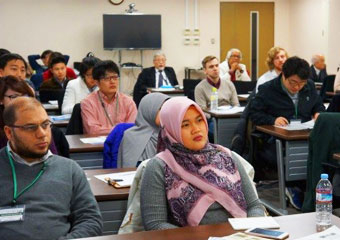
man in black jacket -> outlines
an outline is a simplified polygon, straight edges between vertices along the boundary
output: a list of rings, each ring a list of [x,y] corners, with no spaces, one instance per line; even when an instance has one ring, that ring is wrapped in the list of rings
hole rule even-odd
[[[158,88],[162,86],[173,86],[178,85],[178,83],[174,69],[171,67],[166,67],[166,58],[164,54],[159,52],[154,55],[153,61],[154,67],[146,68],[139,74],[137,81],[134,87],[133,95],[133,99],[138,107],[139,103],[143,97],[148,93],[147,88]]]
[[[325,62],[325,58],[323,55],[319,55],[317,54],[312,56],[312,64],[310,68],[311,70],[310,75],[310,79],[314,81],[315,82],[319,82],[323,83],[324,78],[327,76],[326,66]]]
[[[308,80],[310,72],[308,63],[304,60],[297,57],[291,57],[284,63],[282,73],[276,78],[260,86],[259,91],[250,105],[250,115],[251,119],[255,125],[276,125],[285,126],[293,119],[298,119],[304,122],[311,120],[313,117],[315,120],[320,112],[325,110],[320,97],[317,93],[314,84],[311,80]]]
[[[259,86],[259,90],[255,97],[250,103],[250,118],[255,125],[269,125],[286,126],[293,120],[304,122],[317,118],[320,112],[325,111],[321,98],[317,93],[313,82],[308,79],[310,74],[309,64],[304,60],[297,57],[292,57],[287,59],[283,66],[281,74],[276,78],[264,84]],[[265,134],[262,135],[262,147],[257,150],[254,166],[258,177],[265,178],[272,177],[277,167],[275,142],[275,138]],[[296,182],[288,182],[286,192],[291,204],[297,209],[301,209],[301,199],[302,193],[300,184]]]

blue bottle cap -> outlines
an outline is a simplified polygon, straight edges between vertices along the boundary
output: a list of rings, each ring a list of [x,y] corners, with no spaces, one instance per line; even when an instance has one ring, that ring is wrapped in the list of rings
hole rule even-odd
[[[321,173],[321,179],[328,179],[328,174],[323,173],[322,175]]]

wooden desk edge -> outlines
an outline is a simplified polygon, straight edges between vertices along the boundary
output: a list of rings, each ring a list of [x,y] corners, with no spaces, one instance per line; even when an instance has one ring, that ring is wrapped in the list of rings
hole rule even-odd
[[[260,126],[256,126],[256,130],[260,131],[261,132],[266,133],[275,137],[277,137],[281,139],[290,141],[291,140],[306,140],[309,138],[310,130],[295,130],[291,131],[281,128],[276,127],[271,125],[262,125]]]

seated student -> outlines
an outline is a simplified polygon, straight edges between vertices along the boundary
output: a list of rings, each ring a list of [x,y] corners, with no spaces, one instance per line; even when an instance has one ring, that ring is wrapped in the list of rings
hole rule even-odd
[[[144,160],[151,158],[155,156],[158,138],[159,128],[159,112],[164,102],[170,98],[166,95],[161,93],[152,93],[143,97],[140,103],[138,110],[137,117],[135,123],[137,125],[125,131],[122,141],[119,147],[118,160],[118,165],[122,167],[134,167]]]
[[[26,78],[27,63],[26,62],[19,54],[11,53],[7,54],[5,54],[0,57],[0,77],[8,76],[9,75],[14,76],[20,79],[21,80],[25,80]]]
[[[33,55],[29,55],[28,58],[29,63],[32,68],[36,73],[37,74],[41,74],[46,70],[48,69],[48,64],[50,55],[54,52],[51,50],[46,50],[40,55],[37,54]],[[41,65],[36,61],[40,58],[43,64],[44,65]]]
[[[92,92],[97,89],[96,81],[93,78],[92,73],[93,67],[101,60],[95,57],[85,57],[82,61],[80,68],[80,76],[76,79],[69,82],[66,88],[62,106],[62,114],[68,114],[72,113],[73,108],[76,103],[79,103],[87,96]]]
[[[202,64],[204,72],[206,75],[206,79],[203,79],[195,88],[195,100],[200,107],[206,109],[210,108],[210,99],[212,92],[212,88],[215,87],[218,92],[218,106],[222,106],[227,105],[235,106],[239,105],[237,93],[234,84],[229,80],[221,80],[219,73],[219,63],[218,59],[214,56],[208,56],[203,59]]]
[[[229,149],[208,142],[208,128],[206,119],[203,112],[195,102],[185,97],[174,97],[164,103],[160,112],[161,136],[158,143],[160,152],[148,162],[142,179],[141,192],[141,210],[143,223],[146,230],[166,229],[187,226],[193,226],[226,222],[230,217],[265,216],[265,210],[258,198],[250,179],[241,163]]]
[[[311,120],[312,118],[316,119],[320,112],[325,110],[320,97],[317,93],[313,81],[308,80],[310,71],[308,64],[306,61],[297,57],[292,57],[287,59],[283,66],[282,73],[276,78],[260,86],[257,94],[251,102],[250,109],[250,115],[251,119],[255,125],[275,125],[284,126],[294,119],[304,122]]]
[[[258,92],[258,87],[263,84],[275,78],[280,74],[281,74],[282,68],[282,67],[284,63],[288,57],[286,50],[280,47],[273,47],[267,52],[266,64],[268,67],[269,71],[268,71],[261,76],[257,81],[256,88],[256,92]]]
[[[325,57],[324,56],[319,54],[314,54],[316,55],[313,55],[311,60],[312,64],[310,68],[311,69],[310,74],[310,79],[314,81],[315,82],[323,83],[324,79],[326,78],[328,74],[327,73],[325,61]]]
[[[158,88],[162,86],[173,86],[178,85],[177,77],[173,68],[171,67],[166,67],[166,58],[165,54],[161,52],[157,52],[153,58],[153,62],[154,66],[149,68],[144,68],[142,72],[139,75],[133,91],[133,98],[137,106],[143,97],[148,93],[146,88]]]
[[[33,89],[29,87],[26,83],[13,76],[9,75],[0,79],[0,148],[6,146],[7,142],[7,138],[3,130],[4,125],[3,118],[3,111],[9,104],[12,100],[20,96],[35,97]],[[69,148],[68,143],[63,133],[57,128],[53,128],[52,131],[53,138],[51,142],[50,149],[52,153],[67,157],[69,156]]]
[[[24,208],[22,213],[16,214],[24,219],[12,219],[7,222],[1,222],[0,233],[1,238],[6,240],[27,239],[68,239],[88,237],[100,235],[102,231],[102,220],[98,206],[85,175],[79,165],[73,160],[52,154],[49,150],[51,139],[51,123],[47,114],[40,102],[33,98],[25,97],[19,97],[11,102],[6,108],[3,115],[5,124],[4,131],[9,141],[6,147],[0,149],[0,164],[1,168],[0,189],[0,209]]]
[[[63,57],[65,60],[66,70],[66,74],[67,78],[71,80],[77,78],[77,76],[72,68],[67,67],[67,64],[69,57],[68,55],[64,55],[59,52],[53,52],[50,54],[49,61],[50,63],[50,59],[58,57]],[[43,79],[43,81],[46,81],[52,78],[53,74],[50,68],[48,70],[44,71],[42,75]]]
[[[0,77],[6,76],[10,75],[15,76],[21,80],[25,80],[28,85],[34,89],[34,85],[33,84],[30,80],[31,73],[28,65],[24,58],[18,54],[12,53],[7,53],[9,54],[5,54],[1,55],[0,60]]]
[[[231,48],[227,53],[225,61],[220,64],[220,76],[222,80],[231,80],[232,82],[237,81],[251,81],[250,77],[249,76],[245,65],[240,63],[242,59],[242,54],[240,50],[235,48]]]
[[[317,118],[320,112],[324,111],[325,108],[320,97],[317,93],[313,81],[309,80],[310,69],[308,63],[303,59],[296,57],[292,57],[287,59],[283,66],[281,74],[276,78],[264,84],[260,85],[258,93],[250,103],[250,108],[249,110],[250,118],[255,125],[271,125],[286,126],[292,120],[304,122]],[[277,168],[275,138],[268,135],[263,134],[262,141],[263,142],[262,151],[258,151],[256,158],[262,160],[256,162],[257,175],[264,177],[270,172],[275,173]],[[292,181],[290,185],[286,190],[287,195],[293,207],[300,209],[302,204],[301,199],[292,197],[293,194],[299,196],[300,191]]]
[[[136,120],[137,110],[136,106],[131,97],[119,92],[119,68],[111,59],[97,63],[94,67],[92,73],[94,80],[96,80],[99,90],[92,93],[81,101],[81,113],[83,124],[84,134],[109,134],[116,124],[126,122],[132,123]]]
[[[66,65],[65,58],[62,56],[58,56],[53,58],[51,56],[49,63],[49,69],[52,73],[52,77],[48,80],[42,83],[39,90],[41,98],[41,101],[46,102],[50,100],[57,100],[61,103],[63,98],[66,87],[70,79],[66,76]],[[47,90],[54,91],[52,90],[58,91],[59,89],[59,93],[57,93],[57,99],[55,99],[55,96],[46,96],[42,94],[42,92]]]

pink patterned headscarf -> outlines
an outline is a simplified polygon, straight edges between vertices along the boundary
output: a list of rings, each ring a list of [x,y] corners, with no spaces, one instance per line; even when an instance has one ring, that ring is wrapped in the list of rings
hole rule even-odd
[[[198,151],[191,150],[184,147],[181,135],[181,126],[183,118],[190,106],[194,106],[203,117],[207,128],[207,122],[204,114],[200,107],[193,101],[185,97],[174,97],[165,102],[160,112],[161,132],[159,141],[162,151],[156,155],[166,163],[165,170],[165,180],[167,197],[173,219],[181,226],[197,226],[200,222],[208,209],[215,201],[222,205],[233,217],[246,217],[246,202],[242,191],[241,180],[236,164],[232,159],[230,150],[218,145],[207,143],[204,148]]]

